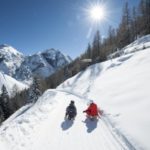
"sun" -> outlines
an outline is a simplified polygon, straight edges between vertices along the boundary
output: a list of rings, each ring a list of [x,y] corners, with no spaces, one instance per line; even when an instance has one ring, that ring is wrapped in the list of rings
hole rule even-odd
[[[86,22],[86,24],[89,28],[86,38],[89,39],[97,29],[98,31],[99,29],[104,27],[105,28],[108,23],[112,19],[109,19],[110,11],[108,8],[108,5],[106,1],[99,0],[95,0],[95,2],[91,0],[92,1],[88,1],[82,8],[82,12],[83,18],[85,18]]]
[[[105,17],[105,11],[104,7],[99,5],[94,5],[96,6],[92,6],[89,11],[90,16],[92,20],[98,22],[96,21],[100,21],[104,19]]]

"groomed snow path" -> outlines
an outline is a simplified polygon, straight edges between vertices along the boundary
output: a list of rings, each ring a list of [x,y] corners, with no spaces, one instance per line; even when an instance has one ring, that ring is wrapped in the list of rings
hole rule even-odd
[[[122,134],[116,129],[114,124],[109,120],[109,115],[105,115],[101,117],[98,121],[92,121],[88,120],[82,112],[87,106],[86,104],[87,100],[81,97],[64,91],[48,90],[37,103],[33,106],[25,113],[22,115],[17,114],[14,118],[12,116],[12,120],[8,120],[12,123],[9,124],[8,122],[3,124],[0,130],[0,149],[3,150],[134,150],[138,148],[133,147],[126,137]],[[74,121],[65,121],[64,118],[65,110],[71,99],[75,100],[77,108],[78,115]],[[22,114],[21,110],[19,114]]]

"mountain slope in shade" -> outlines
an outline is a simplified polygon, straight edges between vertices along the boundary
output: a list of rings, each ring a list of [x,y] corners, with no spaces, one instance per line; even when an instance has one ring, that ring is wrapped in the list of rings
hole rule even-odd
[[[1,91],[2,84],[3,86],[4,84],[10,96],[11,95],[12,96],[13,95],[17,92],[21,91],[29,87],[27,85],[20,82],[9,76],[5,74],[0,72],[0,93]],[[15,90],[14,88],[15,86]],[[18,91],[15,91],[16,90]]]

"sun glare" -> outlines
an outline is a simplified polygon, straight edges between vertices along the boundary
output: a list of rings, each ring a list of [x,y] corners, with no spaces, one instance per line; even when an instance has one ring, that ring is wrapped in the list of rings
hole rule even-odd
[[[93,6],[90,10],[90,17],[95,21],[99,21],[105,18],[105,11],[103,7],[99,5],[95,5],[97,6]]]
[[[95,1],[89,1],[89,3],[86,3],[85,7],[81,8],[83,9],[83,14],[88,23],[89,29],[86,37],[88,38],[92,37],[91,36],[95,31],[101,29],[99,28],[103,28],[110,19],[108,19],[109,17],[109,13],[110,13],[108,9],[108,6],[106,0],[105,2],[101,0],[96,0],[98,1],[93,2]]]

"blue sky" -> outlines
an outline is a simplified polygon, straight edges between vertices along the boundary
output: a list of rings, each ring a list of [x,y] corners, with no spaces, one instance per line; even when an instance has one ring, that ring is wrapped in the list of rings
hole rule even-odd
[[[74,58],[78,56],[85,51],[88,44],[92,39],[96,29],[99,29],[103,37],[107,37],[107,32],[110,25],[116,28],[120,21],[122,10],[123,5],[127,0],[99,0],[101,3],[104,3],[107,16],[107,20],[103,20],[96,26],[89,17],[87,10],[91,3],[97,2],[98,0],[4,0],[0,0],[0,44],[6,44],[11,45],[26,55],[32,54],[49,48],[53,48],[58,49],[64,53]],[[129,4],[131,6],[137,6],[140,0],[128,0]]]

